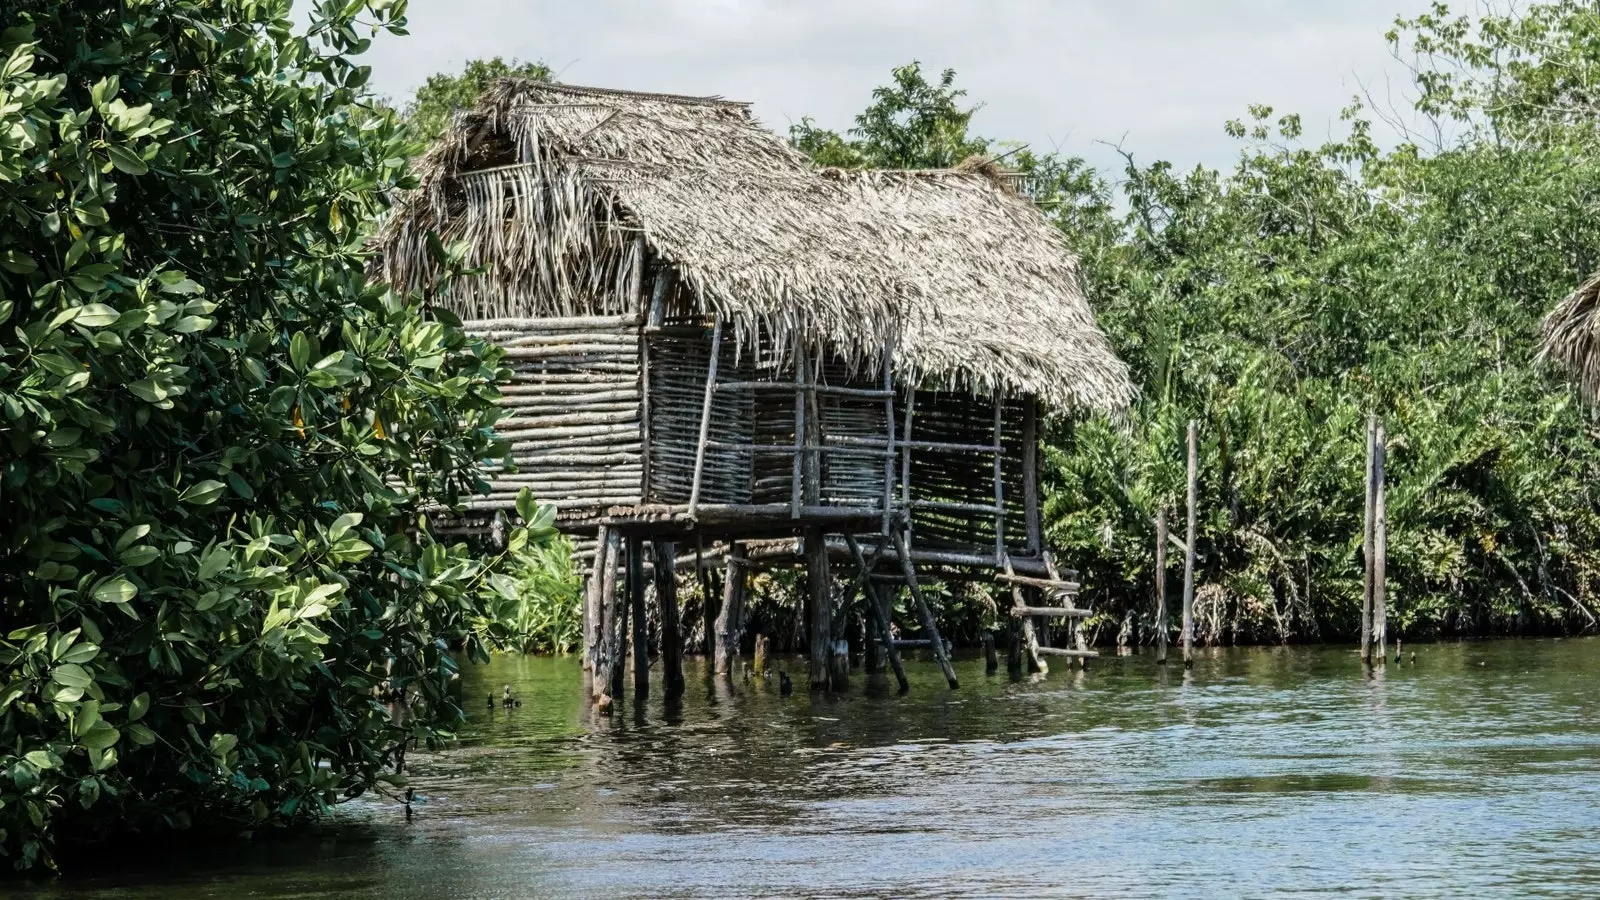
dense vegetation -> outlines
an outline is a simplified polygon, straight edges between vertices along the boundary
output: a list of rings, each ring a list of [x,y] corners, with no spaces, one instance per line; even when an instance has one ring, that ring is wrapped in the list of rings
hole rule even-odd
[[[0,849],[20,867],[53,865],[62,840],[201,827],[229,833],[298,820],[396,777],[408,745],[432,742],[459,720],[451,645],[480,653],[477,631],[493,600],[516,586],[464,548],[434,543],[419,510],[478,490],[477,460],[502,453],[493,436],[499,351],[426,314],[426,296],[398,296],[366,281],[364,241],[386,198],[409,184],[405,163],[416,146],[364,93],[369,70],[352,62],[375,30],[402,28],[404,2],[339,0],[295,11],[288,0],[155,0],[110,4],[4,0],[0,41],[0,388]],[[550,539],[549,514],[525,499],[507,554],[518,555]],[[396,717],[377,696],[403,690],[410,714]]]
[[[1118,630],[1128,615],[1147,635],[1153,595],[1153,515],[1164,506],[1182,520],[1184,423],[1198,418],[1201,435],[1199,629],[1203,640],[1276,641],[1350,635],[1359,614],[1364,421],[1372,411],[1388,422],[1391,628],[1406,636],[1588,630],[1596,624],[1600,521],[1592,487],[1600,468],[1589,415],[1564,384],[1534,359],[1540,316],[1600,262],[1600,134],[1595,129],[1600,51],[1592,9],[1578,2],[1535,4],[1518,15],[1467,20],[1443,8],[1397,25],[1388,40],[1416,65],[1417,108],[1397,146],[1385,150],[1374,138],[1373,110],[1353,101],[1342,139],[1307,146],[1297,117],[1259,108],[1226,127],[1244,146],[1232,172],[1128,161],[1115,199],[1111,185],[1079,161],[1012,155],[1034,177],[1033,193],[1079,252],[1101,322],[1133,369],[1143,396],[1125,420],[1060,422],[1049,450],[1049,537],[1085,575],[1103,625]],[[801,122],[790,137],[822,163],[841,165],[941,166],[972,150],[1002,155],[1011,148],[969,134],[970,113],[948,72],[931,84],[915,65],[901,69],[844,136]]]

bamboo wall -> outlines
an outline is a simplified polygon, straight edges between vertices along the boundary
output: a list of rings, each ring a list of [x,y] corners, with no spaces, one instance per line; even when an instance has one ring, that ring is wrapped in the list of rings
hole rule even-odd
[[[560,319],[506,319],[467,321],[465,328],[504,346],[513,376],[500,401],[509,411],[496,430],[510,443],[515,472],[490,470],[486,475],[492,487],[489,497],[473,501],[473,508],[512,509],[517,491],[527,486],[541,502],[554,504],[563,517],[586,514],[599,507],[638,504],[642,497],[642,457],[639,320],[636,316],[598,316]]]

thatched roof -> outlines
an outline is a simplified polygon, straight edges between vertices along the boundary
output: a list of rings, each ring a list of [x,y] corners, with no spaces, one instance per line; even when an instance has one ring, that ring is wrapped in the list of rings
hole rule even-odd
[[[1117,408],[1133,395],[1124,364],[1113,354],[1084,296],[1076,259],[1043,215],[982,163],[938,172],[820,170],[752,118],[746,105],[718,99],[642,94],[509,80],[491,86],[476,109],[461,115],[418,165],[422,188],[404,201],[379,238],[383,275],[401,288],[426,284],[434,275],[426,234],[469,242],[468,263],[487,266],[484,276],[457,282],[446,302],[465,318],[620,313],[637,233],[677,269],[705,312],[726,316],[745,340],[763,332],[784,344],[799,334],[867,362],[892,340],[898,369],[913,379],[973,388],[1031,393],[1058,407]]]
[[[1546,316],[1543,323],[1543,334],[1539,354],[1541,358],[1554,360],[1569,371],[1583,393],[1591,400],[1600,399],[1600,272],[1588,279]]]

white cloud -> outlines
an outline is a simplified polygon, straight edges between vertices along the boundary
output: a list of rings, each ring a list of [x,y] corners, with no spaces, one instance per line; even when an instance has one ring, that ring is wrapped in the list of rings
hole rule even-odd
[[[1309,136],[1337,130],[1337,114],[1363,83],[1399,77],[1382,36],[1397,13],[1419,13],[1430,0],[937,0],[658,0],[646,3],[615,0],[412,0],[409,37],[380,39],[369,56],[377,90],[404,98],[431,73],[456,69],[468,58],[496,56],[548,61],[566,82],[641,90],[720,95],[753,102],[756,115],[779,131],[806,114],[831,127],[846,128],[893,66],[918,58],[929,69],[955,68],[971,99],[985,104],[974,125],[984,135],[1085,156],[1102,166],[1115,167],[1116,155],[1097,141],[1122,142],[1141,159],[1227,166],[1237,150],[1221,126],[1256,102],[1303,114]]]

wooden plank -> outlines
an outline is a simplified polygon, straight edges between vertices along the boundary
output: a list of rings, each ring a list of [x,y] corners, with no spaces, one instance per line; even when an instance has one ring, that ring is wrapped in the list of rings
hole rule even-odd
[[[1037,555],[1043,548],[1042,521],[1037,470],[1038,444],[1038,398],[1030,395],[1024,398],[1024,408],[1021,455],[1022,461],[1022,484],[1026,538],[1026,549],[1030,555]]]
[[[890,622],[873,579],[869,576],[863,583],[869,619],[876,633],[877,640],[882,644],[896,678],[899,692],[903,694],[909,691],[909,682],[904,670],[902,661],[891,635]],[[876,563],[877,553],[870,562],[865,558],[855,536],[846,531],[845,540],[860,572],[870,574]],[[884,548],[880,544],[879,553]]]
[[[1076,618],[1083,618],[1092,615],[1092,610],[1070,607],[1043,607],[1013,606],[1010,610],[1010,614],[1015,617]]]
[[[1100,655],[1096,651],[1092,650],[1043,647],[1038,648],[1039,653],[1046,656],[1050,656],[1083,659],[1096,658]]]
[[[1076,594],[1081,588],[1080,583],[1076,582],[1021,576],[1009,573],[997,573],[995,579],[1004,583],[1040,588],[1044,590],[1067,594]]]

